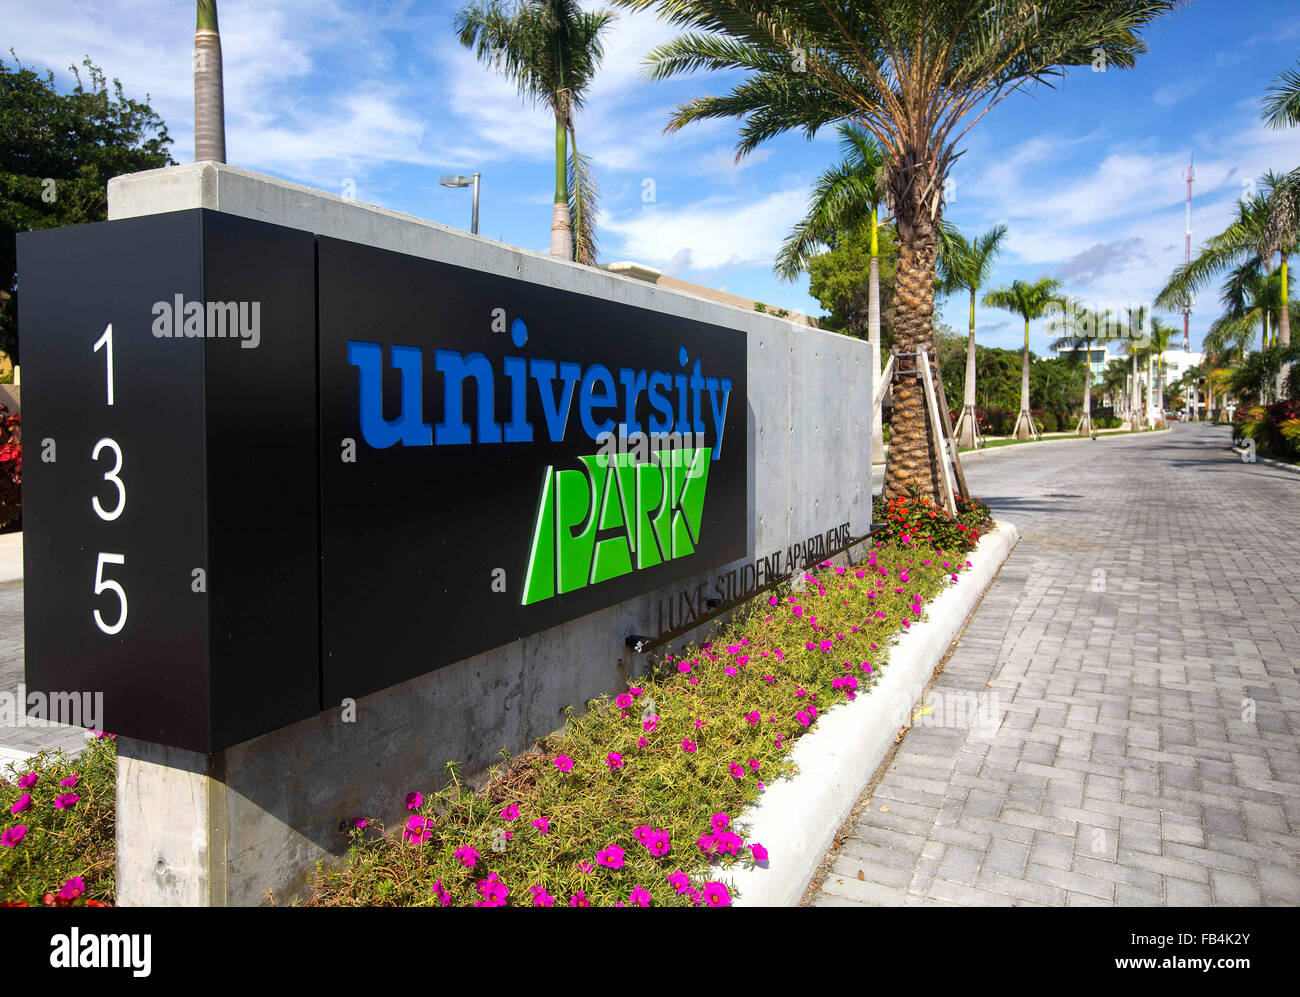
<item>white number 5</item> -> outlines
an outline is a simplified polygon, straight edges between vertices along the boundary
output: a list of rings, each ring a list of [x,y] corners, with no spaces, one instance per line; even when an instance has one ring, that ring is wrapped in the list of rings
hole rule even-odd
[[[104,438],[97,442],[92,452],[92,460],[98,461],[101,450],[106,448],[111,449],[116,459],[114,467],[108,472],[104,474],[104,479],[110,482],[116,487],[118,494],[117,506],[110,511],[106,511],[101,505],[97,496],[92,497],[92,505],[95,512],[106,521],[115,520],[122,513],[125,503],[125,489],[124,484],[116,475],[122,470],[123,456],[118,444],[110,438]]]
[[[120,602],[120,614],[118,620],[111,626],[105,623],[98,609],[94,610],[93,615],[97,625],[105,634],[114,635],[121,631],[127,619],[127,600],[126,595],[120,584],[115,581],[103,577],[104,564],[125,564],[125,556],[121,554],[105,553],[100,552],[98,556],[94,591],[96,595],[109,591],[116,594]]]

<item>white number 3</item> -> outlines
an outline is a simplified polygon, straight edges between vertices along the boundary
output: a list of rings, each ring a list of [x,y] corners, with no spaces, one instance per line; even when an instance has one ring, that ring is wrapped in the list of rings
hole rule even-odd
[[[106,448],[111,449],[115,457],[115,466],[108,472],[104,474],[104,480],[110,482],[116,487],[118,494],[116,507],[107,512],[101,505],[98,496],[92,497],[92,505],[95,512],[106,521],[115,520],[122,513],[125,503],[125,489],[124,484],[117,476],[123,466],[123,456],[119,446],[113,439],[105,438],[98,441],[92,451],[92,460],[98,461],[101,450]]]

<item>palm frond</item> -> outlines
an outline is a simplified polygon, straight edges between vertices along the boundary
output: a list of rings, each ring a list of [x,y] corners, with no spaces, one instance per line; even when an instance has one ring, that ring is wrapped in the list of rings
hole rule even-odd
[[[1272,129],[1281,129],[1300,125],[1300,63],[1297,67],[1281,73],[1268,89],[1263,102],[1263,119]]]
[[[577,153],[576,138],[573,138],[567,168],[570,216],[572,220],[574,253],[577,262],[592,266],[596,265],[597,244],[595,232],[598,209],[599,191],[589,157]]]

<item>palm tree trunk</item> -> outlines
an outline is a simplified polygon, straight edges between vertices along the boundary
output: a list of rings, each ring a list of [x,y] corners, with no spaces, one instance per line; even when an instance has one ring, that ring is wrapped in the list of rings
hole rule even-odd
[[[558,109],[555,114],[556,122],[556,185],[550,244],[550,256],[573,261],[573,244],[568,199],[568,192],[566,171],[567,165],[567,135],[564,113]]]
[[[1091,435],[1092,431],[1091,412],[1091,381],[1092,383],[1090,341],[1085,340],[1085,389],[1083,403],[1083,411],[1079,425],[1078,431],[1080,435]]]
[[[1139,431],[1143,428],[1141,414],[1141,387],[1138,372],[1136,349],[1132,355],[1132,370],[1130,384],[1129,418],[1130,430]]]
[[[194,53],[195,147],[195,162],[212,161],[222,163],[226,161],[225,143],[223,81],[221,48],[217,19],[216,0],[198,0]]]
[[[1288,259],[1284,253],[1281,258],[1280,275],[1280,293],[1281,301],[1278,320],[1278,340],[1281,346],[1288,346],[1291,342],[1290,331],[1289,304],[1288,273]]]
[[[1280,270],[1280,300],[1278,327],[1278,343],[1284,347],[1289,346],[1291,341],[1290,329],[1288,275],[1288,259],[1286,254],[1282,252]],[[1291,365],[1288,361],[1281,366],[1275,387],[1275,397],[1279,399],[1283,398],[1285,386],[1289,378]]]
[[[868,297],[868,336],[873,367],[872,371],[876,394],[883,392],[888,388],[881,380],[880,303],[879,271],[876,211],[873,207],[871,254],[869,268]],[[883,435],[882,406],[874,406],[872,429],[872,463],[885,461]]]
[[[975,311],[976,303],[976,292],[973,287],[970,292],[969,327],[964,385],[963,406],[957,429],[958,442],[960,446],[975,447],[977,442],[977,419],[975,411],[976,379]]]
[[[1029,319],[1026,317],[1024,344],[1022,356],[1022,376],[1020,410],[1017,420],[1015,436],[1021,439],[1028,439],[1037,436],[1030,409],[1029,366]]]
[[[895,351],[911,355],[893,385],[893,416],[883,495],[886,499],[907,496],[912,486],[932,501],[938,501],[941,493],[939,455],[934,452],[919,365],[926,362],[931,344],[936,250],[935,219],[917,202],[913,189],[899,190],[895,218],[899,239],[895,284],[896,294]]]

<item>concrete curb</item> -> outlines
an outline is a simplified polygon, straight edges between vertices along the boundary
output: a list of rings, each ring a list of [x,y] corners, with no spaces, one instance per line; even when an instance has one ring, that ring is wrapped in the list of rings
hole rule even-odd
[[[971,458],[1008,452],[1019,452],[1031,448],[1033,444],[1013,444],[1004,446],[988,447],[977,450],[963,451],[958,455],[963,462]],[[1169,432],[1170,426],[1163,429],[1148,430],[1141,434],[1135,434],[1124,431],[1114,430],[1103,431],[1099,433],[1098,439],[1124,438],[1136,435],[1145,435],[1150,433]],[[1079,436],[1071,435],[1045,437],[1035,443],[1071,442],[1091,439],[1086,436]],[[873,467],[884,467],[886,462],[873,462]],[[884,448],[888,453],[888,445]]]
[[[927,618],[910,628],[893,647],[879,683],[868,694],[829,710],[808,734],[798,740],[790,756],[800,771],[793,777],[767,785],[759,801],[736,819],[747,827],[746,838],[766,846],[770,858],[764,867],[711,868],[709,878],[733,883],[736,906],[797,906],[841,825],[891,748],[896,734],[919,699],[944,654],[1019,539],[1019,530],[1005,521],[983,538],[968,558],[972,566],[927,606]]]
[[[1300,474],[1300,465],[1292,464],[1268,458],[1257,457],[1254,463],[1259,464],[1263,464]]]

